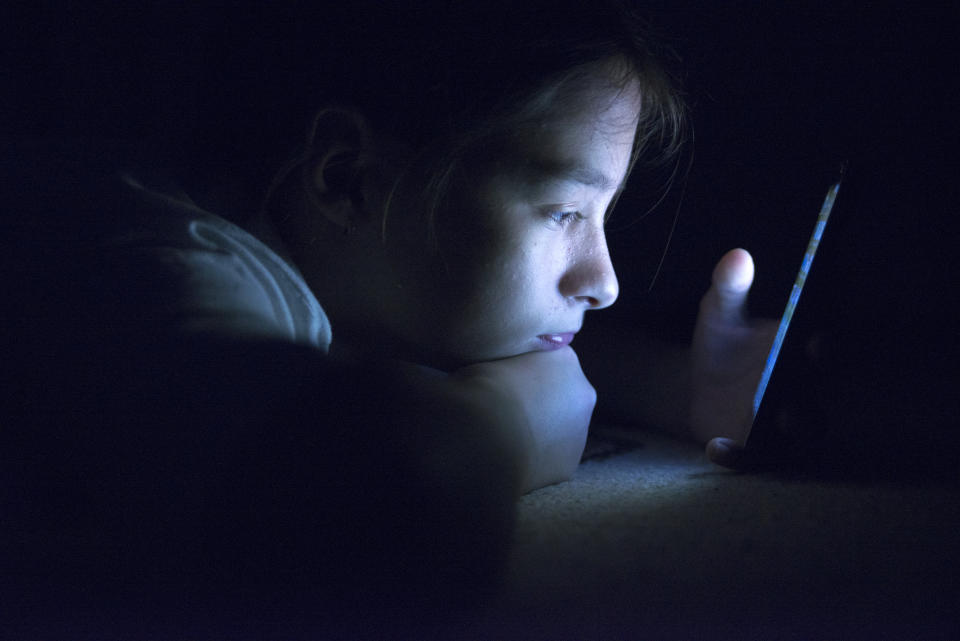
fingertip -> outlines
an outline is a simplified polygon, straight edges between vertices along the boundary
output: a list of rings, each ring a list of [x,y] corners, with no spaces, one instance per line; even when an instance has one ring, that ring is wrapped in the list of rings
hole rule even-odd
[[[725,258],[735,262],[740,265],[751,270],[753,269],[753,261],[752,256],[749,251],[743,248],[735,248],[726,253]]]
[[[749,289],[754,278],[755,268],[751,254],[746,249],[737,248],[729,251],[720,259],[713,273],[713,282],[720,288],[735,293],[742,293]]]
[[[714,463],[728,467],[734,467],[741,458],[743,451],[743,446],[733,439],[718,437],[708,442],[706,450],[709,460]]]

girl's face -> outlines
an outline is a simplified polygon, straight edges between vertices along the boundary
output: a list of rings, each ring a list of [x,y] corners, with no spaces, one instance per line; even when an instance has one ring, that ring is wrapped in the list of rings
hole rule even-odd
[[[374,285],[367,295],[365,328],[349,333],[396,356],[447,369],[479,361],[499,359],[533,351],[556,349],[570,343],[583,324],[585,311],[610,306],[618,296],[618,284],[607,247],[603,224],[610,205],[625,179],[636,129],[640,98],[634,86],[614,87],[602,79],[588,82],[523,131],[511,132],[510,143],[496,159],[462,165],[448,206],[438,213],[436,250],[420,232],[388,237],[386,260],[367,281]],[[338,319],[333,317],[334,337],[338,330]]]

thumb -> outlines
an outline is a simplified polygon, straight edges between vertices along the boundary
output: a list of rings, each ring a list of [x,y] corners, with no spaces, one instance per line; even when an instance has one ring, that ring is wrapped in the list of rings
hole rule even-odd
[[[703,302],[708,308],[704,310],[716,321],[736,322],[742,319],[746,298],[753,281],[755,269],[751,255],[746,250],[737,248],[727,252],[720,260],[713,271],[712,285]]]
[[[708,458],[714,463],[731,468],[736,468],[744,462],[744,447],[739,442],[728,438],[718,437],[710,440],[707,445],[706,450]]]

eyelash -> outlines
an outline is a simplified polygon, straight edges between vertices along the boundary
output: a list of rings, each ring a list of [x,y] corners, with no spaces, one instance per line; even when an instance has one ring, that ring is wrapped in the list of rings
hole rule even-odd
[[[581,212],[577,211],[552,211],[547,214],[551,221],[562,227],[565,226],[574,219],[578,220],[582,218]]]

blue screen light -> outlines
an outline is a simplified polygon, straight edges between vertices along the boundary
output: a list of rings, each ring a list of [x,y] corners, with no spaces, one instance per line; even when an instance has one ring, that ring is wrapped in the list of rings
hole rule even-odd
[[[817,220],[813,233],[808,243],[802,263],[797,275],[770,351],[754,397],[753,406],[753,415],[755,419],[789,326],[827,222],[831,213],[842,179],[832,185],[828,190]]]

